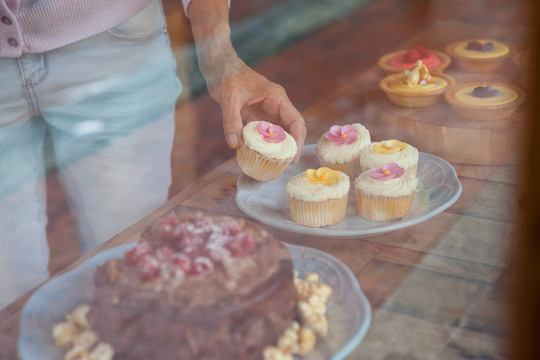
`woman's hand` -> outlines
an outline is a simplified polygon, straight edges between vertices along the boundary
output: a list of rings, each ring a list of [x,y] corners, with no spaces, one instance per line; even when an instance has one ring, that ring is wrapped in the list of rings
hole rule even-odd
[[[228,9],[226,1],[193,0],[189,7],[189,11],[201,72],[205,78],[210,95],[221,105],[223,117],[223,127],[228,145],[235,150],[240,145],[243,122],[262,120],[284,126],[296,141],[299,150],[293,162],[296,162],[302,150],[307,132],[304,119],[291,102],[282,86],[270,81],[250,68],[239,58],[230,41],[230,28],[228,22]]]
[[[221,72],[208,81],[208,86],[211,96],[221,105],[223,117],[223,126],[227,142],[230,147],[235,149],[240,145],[243,122],[262,120],[284,126],[295,139],[298,147],[297,155],[292,162],[296,162],[301,152],[306,136],[306,128],[304,119],[291,102],[282,86],[270,81],[250,68],[240,59],[236,58],[225,64]]]

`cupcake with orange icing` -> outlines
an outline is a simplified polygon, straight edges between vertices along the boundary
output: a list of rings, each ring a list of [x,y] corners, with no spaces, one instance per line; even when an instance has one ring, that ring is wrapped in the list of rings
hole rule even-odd
[[[369,132],[363,125],[356,123],[354,124],[341,126],[337,125],[333,126],[320,137],[317,143],[316,151],[316,155],[321,166],[331,168],[346,173],[350,178],[354,178],[360,174],[361,170],[359,159],[360,153],[363,148],[370,144],[371,140]]]
[[[397,219],[403,217],[411,210],[414,200],[414,196],[418,182],[417,178],[410,172],[406,171],[396,163],[391,162],[379,167],[373,168],[357,177],[354,182],[355,186],[356,206],[357,214],[361,217],[374,221],[387,221]]]
[[[292,136],[286,132],[279,126],[263,121],[253,121],[245,125],[242,131],[242,143],[238,149],[236,155],[237,162],[244,173],[249,176],[257,180],[264,181],[268,181],[276,179],[282,175],[285,170],[289,167],[297,152],[297,147],[296,142]]]
[[[349,178],[345,173],[325,167],[315,169],[309,169],[291,178],[287,183],[286,188],[291,216],[292,220],[296,223],[304,226],[313,227],[319,227],[336,224],[344,220],[346,213],[348,196],[350,187],[350,182]]]
[[[373,168],[379,168],[386,164],[391,162],[396,163],[401,167],[416,176],[419,154],[417,149],[411,145],[394,139],[378,142],[374,142],[367,146],[362,150],[360,155],[361,171],[363,173]]]

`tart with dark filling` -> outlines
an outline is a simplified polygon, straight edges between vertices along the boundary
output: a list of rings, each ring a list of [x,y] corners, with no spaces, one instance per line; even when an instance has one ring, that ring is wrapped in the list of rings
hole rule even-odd
[[[525,94],[523,90],[513,85],[509,84],[494,82],[473,82],[458,85],[444,93],[445,100],[450,103],[457,114],[467,119],[488,121],[489,120],[498,120],[506,118],[513,114],[521,103],[525,101]]]
[[[512,44],[500,41],[484,39],[472,39],[454,42],[450,44],[446,47],[446,51],[453,59],[456,64],[461,68],[468,71],[477,72],[488,72],[496,70],[515,54],[516,48]]]

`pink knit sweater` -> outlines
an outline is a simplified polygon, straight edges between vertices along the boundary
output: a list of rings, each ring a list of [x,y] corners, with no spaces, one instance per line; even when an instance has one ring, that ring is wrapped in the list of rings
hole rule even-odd
[[[154,0],[0,0],[0,57],[18,57],[25,53],[36,53],[51,50],[97,34],[124,22],[149,5]],[[189,4],[191,0],[182,0],[185,10]]]

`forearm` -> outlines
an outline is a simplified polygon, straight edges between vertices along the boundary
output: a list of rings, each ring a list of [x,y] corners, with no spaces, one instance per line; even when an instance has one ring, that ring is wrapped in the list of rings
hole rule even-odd
[[[227,0],[192,0],[188,10],[191,21],[191,26],[198,56],[199,67],[207,82],[209,89],[213,86],[215,81],[224,75],[227,71],[231,71],[230,66],[235,63],[238,58],[230,40],[229,9]]]

